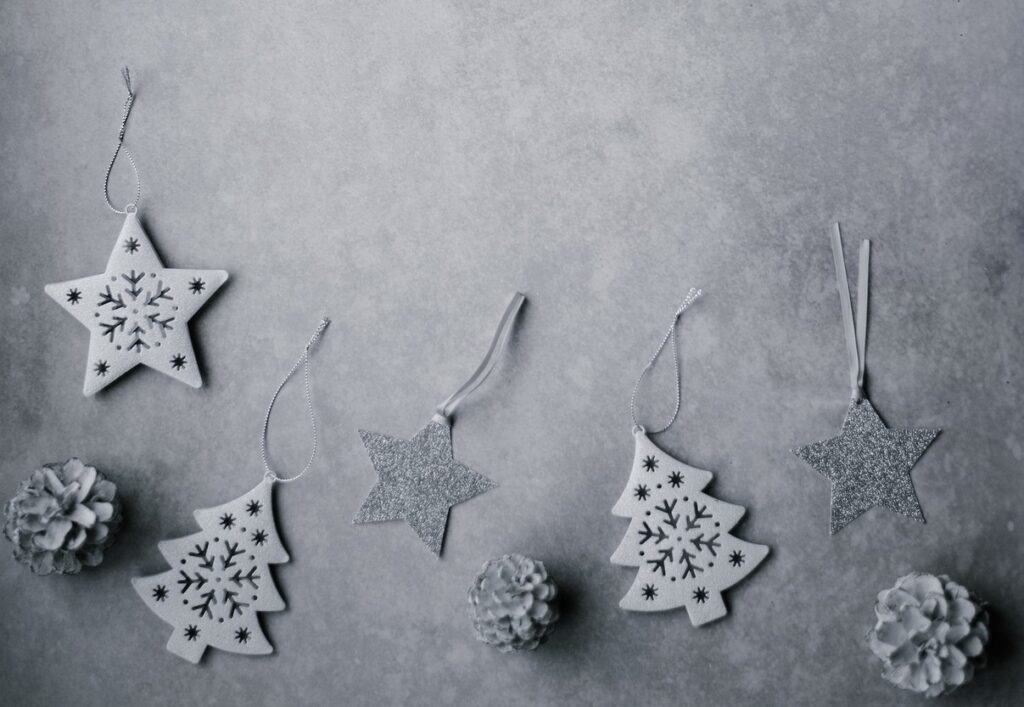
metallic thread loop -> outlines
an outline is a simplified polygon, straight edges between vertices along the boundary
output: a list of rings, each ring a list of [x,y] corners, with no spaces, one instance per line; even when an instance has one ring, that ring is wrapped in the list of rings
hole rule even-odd
[[[260,444],[263,463],[265,468],[264,479],[272,483],[279,481],[285,483],[297,480],[310,469],[316,457],[318,449],[318,440],[317,425],[311,396],[309,359],[310,351],[330,322],[328,318],[324,317],[303,350],[303,352],[278,386],[272,397],[264,418]],[[270,466],[267,451],[267,436],[272,410],[278,397],[285,385],[301,364],[304,369],[304,394],[311,425],[312,437],[312,450],[309,458],[304,468],[292,477],[281,477]]]
[[[130,75],[128,67],[123,67],[122,74],[128,93],[123,108],[121,123],[119,128],[117,144],[107,167],[104,179],[104,197],[109,209],[118,214],[125,215],[137,212],[137,206],[141,197],[141,182],[138,170],[133,156],[129,150],[123,146],[127,123],[134,101],[135,95],[132,90]],[[110,199],[109,188],[109,183],[112,171],[118,157],[123,152],[128,160],[134,173],[136,182],[136,192],[135,199],[126,206],[123,210],[116,207]]]
[[[674,423],[680,410],[681,402],[681,380],[678,353],[678,341],[676,333],[676,327],[680,317],[692,303],[702,295],[702,290],[698,288],[690,288],[687,295],[675,313],[671,324],[656,351],[641,373],[632,392],[630,404],[630,410],[634,425],[634,436],[638,430],[647,433],[646,429],[638,422],[636,408],[636,400],[639,388],[644,378],[653,366],[668,342],[671,340],[672,344],[673,361],[675,370],[675,405],[673,413],[667,423],[660,428],[651,430],[648,434],[657,434],[664,431]]]

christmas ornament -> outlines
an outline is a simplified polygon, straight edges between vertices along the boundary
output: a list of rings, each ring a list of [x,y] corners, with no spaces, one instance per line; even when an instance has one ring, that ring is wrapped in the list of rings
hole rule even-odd
[[[681,400],[680,376],[675,328],[680,316],[703,293],[692,288],[676,313],[668,332],[638,379],[631,402],[635,451],[629,482],[611,511],[614,515],[631,519],[628,531],[611,558],[612,563],[639,568],[633,584],[619,604],[624,609],[650,612],[685,607],[693,625],[699,626],[724,616],[728,612],[721,594],[752,572],[768,554],[769,547],[742,541],[729,533],[746,512],[743,507],[725,503],[702,492],[713,478],[712,473],[686,464],[669,455],[651,441],[650,436],[667,430],[678,416]],[[676,407],[667,424],[656,430],[647,431],[637,420],[636,397],[640,385],[670,339],[676,374]]]
[[[151,610],[174,628],[167,649],[192,663],[198,662],[208,646],[243,654],[270,654],[274,649],[260,627],[257,612],[284,610],[285,604],[274,583],[269,565],[289,562],[289,556],[276,529],[273,510],[273,484],[297,480],[311,468],[317,452],[317,437],[309,381],[309,353],[330,321],[323,319],[298,360],[275,391],[266,414],[261,437],[261,451],[266,472],[262,481],[252,490],[229,503],[195,511],[195,518],[202,530],[189,536],[160,542],[158,548],[171,568],[165,572],[131,580],[136,591]],[[281,477],[271,468],[266,451],[266,441],[271,411],[281,390],[301,364],[304,368],[305,396],[313,434],[313,448],[306,466],[295,476]]]
[[[852,397],[840,434],[835,437],[795,449],[794,453],[832,482],[830,533],[835,534],[871,507],[880,506],[924,523],[925,519],[910,477],[910,470],[939,433],[939,429],[888,429],[864,393],[864,387],[870,246],[868,239],[861,241],[856,325],[851,305],[839,224],[834,223],[831,238],[850,367]]]
[[[911,573],[899,579],[894,587],[880,592],[875,608],[877,621],[867,637],[870,650],[882,661],[884,678],[898,687],[931,697],[949,693],[973,679],[975,669],[985,665],[985,649],[989,636],[989,616],[984,604],[965,589],[945,575]]]
[[[471,619],[479,641],[496,647],[503,653],[521,650],[533,650],[546,641],[560,615],[552,603],[557,595],[557,585],[549,576],[543,563],[516,553],[486,562],[468,592]]]
[[[84,387],[85,396],[91,395],[104,388],[138,365],[143,364],[194,387],[200,387],[202,382],[187,323],[227,279],[229,274],[222,270],[166,269],[138,219],[137,208],[142,189],[134,159],[123,145],[126,126],[134,99],[127,67],[122,73],[128,90],[116,150],[106,172],[104,191],[109,209],[126,217],[103,274],[47,285],[44,291],[91,332]],[[135,172],[137,185],[135,200],[123,209],[113,206],[109,196],[109,177],[118,155],[123,149]]]
[[[83,566],[98,566],[103,560],[103,551],[111,545],[121,524],[121,504],[115,484],[94,468],[86,465],[76,457],[62,463],[47,464],[33,471],[28,480],[22,482],[16,495],[5,506],[4,534],[14,545],[14,557],[31,568],[35,574],[77,574]]]
[[[517,292],[506,309],[484,360],[466,383],[439,406],[432,420],[411,441],[360,429],[362,440],[380,480],[371,490],[354,519],[354,524],[404,519],[433,553],[440,556],[450,507],[467,500],[496,486],[494,482],[453,459],[450,418],[459,403],[488,377],[497,362],[497,358],[509,335],[516,316],[526,298]]]

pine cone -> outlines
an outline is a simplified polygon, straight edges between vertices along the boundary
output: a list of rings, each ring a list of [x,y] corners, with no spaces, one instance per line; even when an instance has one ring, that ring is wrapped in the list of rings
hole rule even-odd
[[[984,604],[947,576],[912,573],[899,579],[894,587],[879,593],[875,609],[877,623],[868,635],[869,648],[883,661],[883,677],[899,687],[932,697],[948,693],[971,680],[976,668],[983,667],[985,646],[989,639],[988,616]]]
[[[471,617],[478,639],[505,652],[525,649],[532,650],[545,641],[560,615],[552,603],[557,594],[557,586],[549,576],[543,564],[519,554],[512,554],[486,562],[468,593]]]
[[[42,576],[55,572],[62,574],[77,574],[83,565],[94,566],[102,562],[104,549],[112,543],[121,522],[121,502],[116,496],[116,486],[93,467],[84,465],[79,459],[73,458],[62,464],[49,464],[33,471],[29,479],[21,483],[18,493],[5,506],[4,535],[15,544],[14,557]]]

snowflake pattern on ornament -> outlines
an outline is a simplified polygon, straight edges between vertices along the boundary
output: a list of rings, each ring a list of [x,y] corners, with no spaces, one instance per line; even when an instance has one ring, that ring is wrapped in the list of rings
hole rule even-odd
[[[89,359],[83,393],[91,396],[140,364],[151,367],[194,387],[201,386],[201,376],[197,367],[187,323],[227,279],[229,274],[222,270],[193,270],[165,268],[135,214],[127,215],[120,235],[103,274],[47,285],[45,291],[90,331]]]
[[[242,654],[267,654],[274,650],[260,627],[257,612],[284,610],[285,604],[273,582],[269,565],[290,560],[277,533],[272,514],[272,483],[266,480],[248,494],[225,505],[196,511],[194,516],[203,530],[192,535],[159,543],[158,548],[172,569],[156,575],[132,579],[135,589],[151,610],[174,627],[167,649],[193,663],[198,663],[207,646]]]
[[[696,626],[718,619],[728,613],[721,593],[748,575],[768,555],[768,547],[741,540],[728,533],[746,512],[743,507],[725,503],[701,492],[713,479],[711,472],[698,469],[676,460],[652,443],[643,431],[637,431],[633,466],[629,483],[612,511],[615,516],[632,518],[628,532],[611,558],[612,563],[639,568],[634,583],[619,605],[625,609],[639,611],[662,611],[685,606],[692,623]]]

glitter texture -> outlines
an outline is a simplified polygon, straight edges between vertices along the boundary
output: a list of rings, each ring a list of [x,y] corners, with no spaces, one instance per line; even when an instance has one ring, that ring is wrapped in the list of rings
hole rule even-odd
[[[380,479],[363,503],[353,522],[360,523],[405,519],[433,553],[440,556],[450,507],[495,487],[495,483],[455,460],[453,456],[450,425],[435,420],[428,423],[411,441],[361,430],[360,435]]]
[[[831,501],[831,534],[836,533],[871,507],[880,506],[921,522],[925,520],[910,477],[910,470],[939,433],[940,429],[890,429],[886,427],[869,401],[851,401],[839,436],[793,450],[795,454],[832,482]]]

